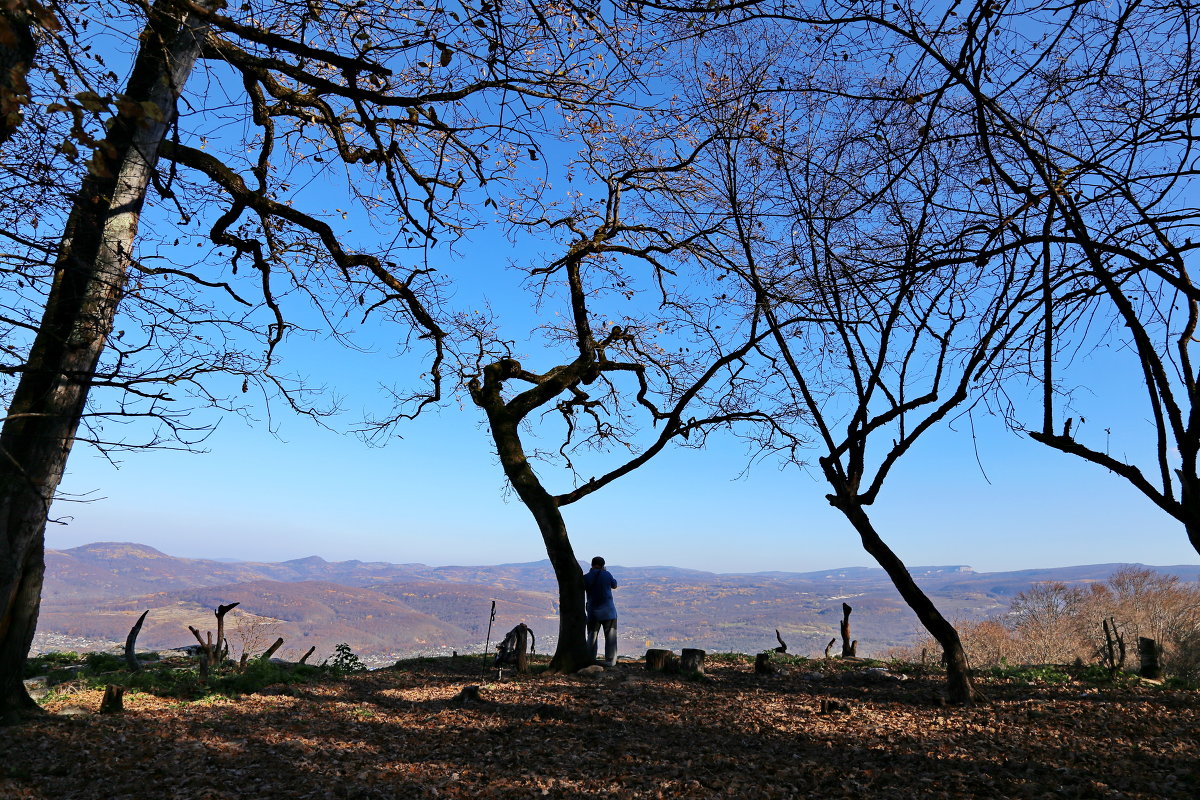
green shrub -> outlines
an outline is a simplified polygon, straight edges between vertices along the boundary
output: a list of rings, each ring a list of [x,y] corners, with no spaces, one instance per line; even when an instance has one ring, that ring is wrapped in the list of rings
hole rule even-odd
[[[998,666],[984,671],[983,674],[989,677],[1010,680],[1020,683],[1044,683],[1053,684],[1070,682],[1073,678],[1063,667],[1055,665],[1038,665]]]
[[[218,677],[209,681],[209,687],[212,692],[233,696],[252,693],[271,685],[303,682],[320,674],[320,669],[308,665],[286,666],[259,659],[255,659],[247,663],[242,671]]]
[[[76,652],[50,652],[26,659],[23,671],[23,678],[29,678],[47,674],[56,668],[60,668],[64,666],[82,664],[84,657]]]
[[[48,664],[65,665],[78,664],[83,662],[84,656],[72,651],[60,651],[41,654],[34,659]]]
[[[89,671],[93,673],[111,672],[120,670],[126,667],[126,662],[123,656],[110,653],[98,652],[87,653],[84,661]]]
[[[1089,682],[1100,683],[1112,682],[1113,675],[1110,669],[1100,664],[1093,664],[1083,669],[1079,676],[1081,680]]]
[[[366,671],[368,667],[351,650],[350,646],[346,643],[339,643],[335,648],[335,654],[332,661],[328,666],[332,671],[344,674],[348,673]]]

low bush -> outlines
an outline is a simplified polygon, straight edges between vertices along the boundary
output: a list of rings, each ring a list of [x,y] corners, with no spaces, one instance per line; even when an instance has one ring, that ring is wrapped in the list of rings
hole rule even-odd
[[[111,672],[126,668],[126,662],[123,656],[119,656],[115,654],[103,652],[92,652],[85,655],[84,662],[88,670],[93,673]]]
[[[26,659],[23,677],[28,678],[48,674],[54,669],[66,666],[82,664],[85,657],[75,652],[64,651],[46,653]]]
[[[1041,665],[1002,665],[989,668],[981,671],[982,675],[996,679],[1009,680],[1023,684],[1045,683],[1050,684],[1066,683],[1073,680],[1072,675],[1063,666],[1048,664]]]

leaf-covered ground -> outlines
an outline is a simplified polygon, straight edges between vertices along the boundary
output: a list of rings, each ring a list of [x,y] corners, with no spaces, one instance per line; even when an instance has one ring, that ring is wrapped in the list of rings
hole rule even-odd
[[[880,674],[843,670],[818,678],[808,668],[760,678],[748,662],[710,664],[704,681],[646,673],[639,661],[597,677],[537,675],[484,683],[476,665],[448,659],[421,661],[321,684],[274,688],[239,698],[183,703],[146,694],[126,694],[124,715],[95,715],[102,693],[86,690],[46,703],[54,716],[0,731],[0,798],[33,800],[267,798],[695,798],[849,797],[864,798],[1200,798],[1200,693],[1143,686],[987,684],[988,702],[972,708],[939,707],[932,677],[880,683]],[[470,684],[481,684],[481,703],[454,699]],[[822,714],[821,701],[838,700],[849,710]]]

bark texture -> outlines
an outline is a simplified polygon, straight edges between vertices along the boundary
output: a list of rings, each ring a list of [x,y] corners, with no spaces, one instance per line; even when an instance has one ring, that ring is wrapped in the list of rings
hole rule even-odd
[[[177,97],[198,56],[203,27],[196,19],[180,20],[158,9],[152,10],[125,94],[134,101],[153,103],[162,118],[117,116],[93,158],[68,219],[43,317],[0,435],[0,657],[0,716],[36,709],[20,679],[36,625],[44,568],[44,533],[49,511],[86,405],[88,393],[120,303],[146,192],[157,161],[158,147],[174,118]]]

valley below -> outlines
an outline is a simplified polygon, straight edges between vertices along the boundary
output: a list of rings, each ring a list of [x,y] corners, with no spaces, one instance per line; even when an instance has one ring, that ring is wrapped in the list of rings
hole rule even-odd
[[[382,666],[410,656],[483,652],[492,600],[497,610],[490,637],[491,646],[520,621],[534,630],[537,652],[551,653],[557,629],[557,593],[549,561],[489,566],[440,566],[354,561],[331,562],[315,557],[282,562],[246,562],[177,558],[137,543],[97,543],[66,550],[47,550],[42,609],[32,652],[105,650],[121,645],[142,611],[150,610],[138,639],[139,650],[168,650],[196,643],[187,627],[215,631],[214,609],[220,604],[240,603],[227,618],[226,634],[235,657],[245,650],[253,656],[283,637],[282,658],[296,659],[315,646],[314,663],[328,657],[336,644],[344,642],[370,666]],[[881,569],[857,567],[802,573],[721,574],[670,567],[611,567],[621,586],[616,590],[621,654],[635,657],[649,647],[752,653],[776,647],[776,629],[795,655],[819,655],[838,632],[843,602],[852,606],[851,627],[860,655],[877,656],[919,642],[924,631]],[[1085,583],[1103,581],[1122,564],[1105,564],[982,574],[966,566],[913,567],[909,571],[948,619],[975,620],[1004,615],[1013,596],[1038,582]],[[1200,577],[1200,565],[1153,568],[1191,582]]]

